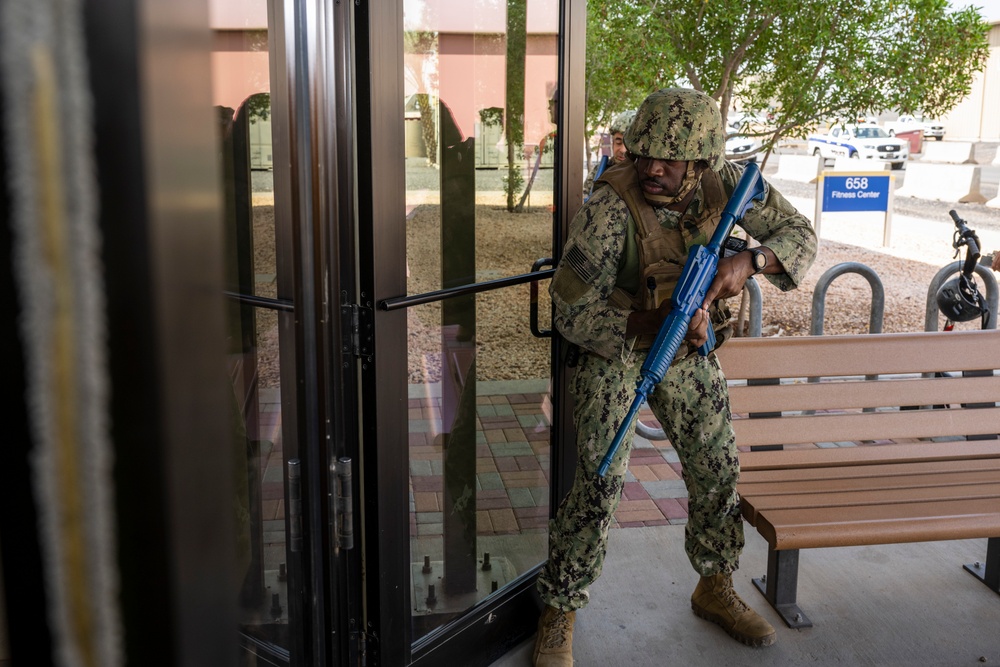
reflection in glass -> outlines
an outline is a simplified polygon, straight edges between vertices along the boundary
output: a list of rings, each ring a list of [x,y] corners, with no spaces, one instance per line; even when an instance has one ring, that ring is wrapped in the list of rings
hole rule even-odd
[[[417,641],[546,559],[550,415],[549,384],[549,341],[531,337],[529,325],[529,287],[522,285],[408,309],[409,438],[412,634]],[[527,273],[537,259],[551,256],[553,135],[549,103],[556,93],[558,1],[512,0],[471,5],[455,0],[413,0],[404,4],[404,65],[405,85],[407,294],[417,294]]]
[[[551,213],[553,185],[554,127],[549,111],[550,102],[556,95],[558,2],[554,0],[514,0],[470,5],[459,0],[413,0],[404,4],[405,150],[408,218],[420,207],[443,207],[424,213],[450,219],[448,208],[463,207],[460,216],[474,215],[476,231],[486,225],[501,225],[503,250],[512,250],[531,244],[531,258],[525,263],[498,261],[496,246],[487,249],[476,232],[473,257],[475,272],[464,276],[447,275],[463,284],[527,272],[536,258],[551,256]],[[416,257],[429,250],[438,258],[448,237],[421,235],[418,247],[408,246],[411,274],[407,293],[414,294],[443,288],[447,276],[439,271],[420,271],[413,266]],[[455,176],[455,168],[472,182],[462,187],[460,199],[443,191]],[[449,165],[446,159],[449,150],[457,154]]]
[[[479,334],[475,339],[464,336],[461,327],[444,319],[448,301],[409,309],[409,437],[411,569],[414,638],[418,638],[464,612],[546,558],[549,487],[549,446],[551,415],[548,372],[548,342],[531,336],[527,324],[527,285],[477,295],[473,304]],[[510,312],[515,302],[523,312]]]
[[[230,418],[234,447],[234,478],[237,495],[233,504],[237,529],[237,560],[234,567],[241,586],[239,605],[244,644],[260,657],[280,655],[289,645],[285,575],[285,544],[277,312],[238,301],[239,296],[277,297],[274,217],[271,171],[261,158],[270,157],[269,94],[261,93],[248,98],[236,108],[216,106],[219,129],[221,171],[223,176],[225,253],[224,288],[229,295],[227,306],[228,351],[226,368],[232,391]]]

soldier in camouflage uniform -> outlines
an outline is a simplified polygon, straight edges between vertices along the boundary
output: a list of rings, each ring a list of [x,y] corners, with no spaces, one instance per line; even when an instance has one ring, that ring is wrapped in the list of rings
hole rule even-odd
[[[607,168],[626,160],[626,151],[624,141],[624,133],[629,127],[636,114],[636,110],[629,110],[616,115],[613,119],[609,129],[612,141],[612,153],[608,161]],[[589,196],[593,189],[600,163],[599,161],[591,170],[584,182],[584,190],[585,196]]]
[[[573,219],[565,248],[550,288],[558,331],[581,350],[573,379],[578,456],[575,483],[550,525],[550,557],[537,582],[545,606],[532,659],[537,666],[572,665],[572,628],[576,610],[588,604],[588,586],[601,574],[609,528],[622,491],[631,447],[630,433],[603,478],[596,473],[600,462],[630,406],[647,348],[670,308],[669,298],[691,245],[708,243],[743,168],[724,160],[724,132],[716,102],[700,92],[678,88],[656,91],[646,99],[624,137],[631,158],[607,170],[597,182],[604,182]],[[725,379],[715,353],[703,358],[695,350],[707,340],[707,327],[711,325],[720,344],[733,334],[725,299],[739,294],[749,276],[761,274],[783,291],[799,285],[816,254],[816,236],[808,221],[767,182],[764,200],[750,208],[739,224],[758,245],[723,259],[702,308],[693,315],[686,339],[662,382],[650,394],[647,401],[679,456],[688,493],[689,516],[684,544],[691,563],[701,578],[691,599],[694,613],[720,625],[733,637],[755,647],[774,642],[775,630],[736,595],[731,582],[744,541],[736,483],[740,474]]]

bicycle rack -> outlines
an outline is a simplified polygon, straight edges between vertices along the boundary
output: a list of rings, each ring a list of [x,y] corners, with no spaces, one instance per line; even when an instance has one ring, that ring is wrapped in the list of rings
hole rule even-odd
[[[754,277],[749,277],[744,285],[748,293],[749,307],[748,337],[760,337],[762,333],[762,293],[759,285]],[[662,428],[649,426],[637,418],[635,433],[650,441],[664,441],[668,438]]]
[[[939,315],[936,298],[939,288],[952,276],[961,272],[964,264],[963,260],[959,260],[942,267],[931,281],[928,291],[925,314],[925,331],[937,331]],[[989,267],[982,264],[977,264],[974,271],[984,280],[987,304],[990,312],[990,320],[987,325],[987,329],[997,329],[998,299],[998,285],[995,277]]]
[[[751,277],[746,281],[745,286],[747,290],[749,299],[749,316],[748,337],[760,337],[762,334],[762,293],[759,285],[755,278]]]
[[[810,328],[810,335],[822,335],[825,312],[825,299],[828,288],[835,278],[846,273],[856,273],[866,278],[870,285],[872,293],[872,299],[869,318],[869,333],[882,333],[885,298],[884,288],[880,279],[875,271],[866,265],[856,262],[845,262],[829,268],[819,279],[814,289],[812,304],[812,318]]]
[[[869,315],[869,334],[881,333],[883,329],[885,294],[883,285],[877,273],[871,268],[864,264],[856,262],[845,262],[836,265],[827,270],[819,279],[814,289],[812,304],[812,317],[810,327],[810,335],[822,335],[825,313],[825,299],[828,288],[836,278],[847,273],[855,273],[864,277],[870,285],[872,297]],[[820,377],[809,377],[806,382],[815,383],[820,381]],[[874,408],[863,408],[863,412],[874,412]],[[814,414],[814,410],[805,410],[803,414]],[[878,376],[865,376],[869,379],[876,379]]]

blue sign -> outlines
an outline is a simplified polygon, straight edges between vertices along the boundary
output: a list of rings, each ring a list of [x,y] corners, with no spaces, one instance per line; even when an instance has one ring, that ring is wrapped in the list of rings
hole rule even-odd
[[[848,172],[844,175],[823,174],[822,212],[870,211],[889,211],[889,196],[892,186],[891,175],[871,174],[860,175]]]

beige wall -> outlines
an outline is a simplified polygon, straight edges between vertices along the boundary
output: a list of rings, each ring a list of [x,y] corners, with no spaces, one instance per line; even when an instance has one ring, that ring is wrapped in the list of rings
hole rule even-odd
[[[502,33],[506,31],[506,3],[487,0],[421,0],[405,7],[404,26],[406,30],[430,31],[444,33],[474,33],[479,34]],[[554,0],[530,0],[527,6],[526,27],[528,33],[555,33],[558,25],[558,2]]]
[[[270,91],[267,46],[267,0],[209,0],[209,24],[213,34],[211,61],[212,77],[212,104],[237,109],[250,95]]]
[[[209,25],[214,30],[267,30],[267,0],[209,0]]]
[[[215,33],[215,43],[211,56],[212,82],[212,104],[231,108],[235,111],[249,96],[257,93],[270,92],[269,71],[266,34],[258,31],[248,32],[225,31]]]
[[[976,76],[970,94],[949,113],[941,118],[946,130],[946,140],[973,141],[1000,141],[1000,21],[992,25],[989,35],[990,53],[985,69]]]

